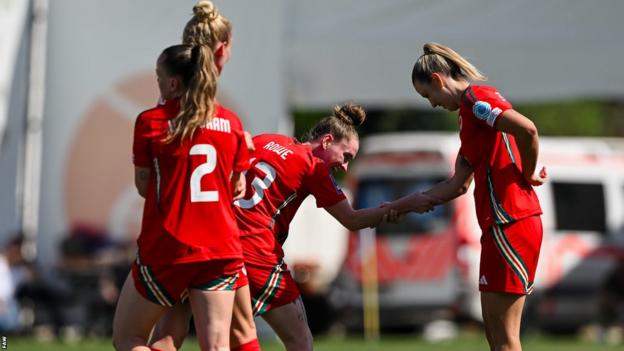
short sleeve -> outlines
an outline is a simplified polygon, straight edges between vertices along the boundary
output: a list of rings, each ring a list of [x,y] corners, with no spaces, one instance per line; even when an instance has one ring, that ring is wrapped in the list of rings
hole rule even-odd
[[[315,160],[308,175],[304,180],[310,192],[316,199],[317,207],[321,208],[333,205],[345,199],[346,197],[341,189],[337,184],[334,178],[329,171],[329,169],[320,161]]]
[[[150,167],[152,160],[150,148],[149,131],[149,124],[144,116],[139,115],[135,122],[133,142],[133,164],[138,167]]]
[[[246,170],[250,167],[249,160],[249,152],[242,127],[242,123],[239,121],[237,121],[236,135],[237,139],[237,149],[234,161],[233,170],[235,172],[241,172]]]
[[[493,127],[498,117],[505,111],[512,108],[512,106],[499,92],[494,89],[484,89],[480,90],[474,89],[467,93],[472,95],[471,98],[473,102],[472,108],[472,112],[475,118],[481,122]]]

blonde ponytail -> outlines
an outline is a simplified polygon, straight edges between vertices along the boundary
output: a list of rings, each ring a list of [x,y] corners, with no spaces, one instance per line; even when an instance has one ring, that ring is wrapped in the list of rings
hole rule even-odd
[[[487,80],[487,77],[480,72],[476,67],[452,49],[443,45],[433,42],[428,42],[423,47],[423,53],[418,59],[414,65],[412,73],[412,82],[420,82],[427,83],[431,82],[431,75],[436,72],[444,74],[456,79],[462,79],[480,81]]]
[[[169,143],[177,139],[184,140],[188,138],[192,138],[196,130],[210,122],[214,113],[214,107],[217,88],[217,79],[218,75],[214,61],[212,49],[205,45],[176,45],[165,49],[161,55],[161,62],[168,73],[179,78],[186,89],[181,99],[181,105],[179,114],[173,121],[172,129],[164,141]]]

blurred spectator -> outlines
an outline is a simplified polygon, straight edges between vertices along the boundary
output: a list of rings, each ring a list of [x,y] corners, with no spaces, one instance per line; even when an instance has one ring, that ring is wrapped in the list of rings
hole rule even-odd
[[[22,250],[23,236],[19,233],[14,239],[10,240],[8,244],[0,252],[0,332],[5,333],[16,333],[22,330],[23,325],[21,319],[20,311],[21,311],[17,296],[17,291],[30,277],[29,271],[22,255]]]
[[[601,340],[611,343],[621,343],[622,335],[624,324],[624,257],[621,257],[607,277],[599,292],[598,301],[598,305],[599,321],[601,329]]]
[[[119,243],[113,241],[107,233],[96,228],[84,225],[74,226],[60,244],[60,256],[56,266],[42,274],[35,274],[35,278],[17,290],[19,298],[30,303],[34,312],[34,324],[32,328],[35,338],[48,339],[58,336],[66,341],[76,341],[84,335],[105,337],[111,335],[112,319],[119,292],[128,271],[136,250],[133,242]]]
[[[112,332],[112,320],[121,287],[131,266],[136,251],[134,243],[121,243],[113,240],[107,232],[87,225],[76,225],[61,244],[61,258],[58,264],[59,275],[72,286],[72,293],[74,304],[68,321],[77,328],[82,328],[78,331],[93,336],[109,336]]]

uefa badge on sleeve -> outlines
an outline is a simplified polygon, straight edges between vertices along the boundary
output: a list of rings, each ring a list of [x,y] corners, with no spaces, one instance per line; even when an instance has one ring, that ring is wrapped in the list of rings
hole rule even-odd
[[[478,118],[482,120],[486,120],[489,118],[491,111],[491,105],[488,103],[484,101],[478,101],[474,104],[473,109],[473,114]]]

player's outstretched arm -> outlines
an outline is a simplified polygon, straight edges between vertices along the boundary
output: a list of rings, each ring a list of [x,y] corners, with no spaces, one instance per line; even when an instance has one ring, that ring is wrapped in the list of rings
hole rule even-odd
[[[389,210],[389,208],[383,208],[379,207],[375,208],[358,209],[358,210],[353,209],[347,198],[335,204],[324,208],[335,218],[344,226],[350,230],[357,230],[369,227],[377,226],[382,220],[384,216]]]
[[[469,163],[458,153],[455,164],[455,172],[452,177],[435,185],[430,189],[421,193],[415,193],[405,196],[386,205],[386,206],[396,210],[400,213],[413,212],[422,213],[431,210],[434,206],[448,202],[466,193],[473,179],[473,170]]]

